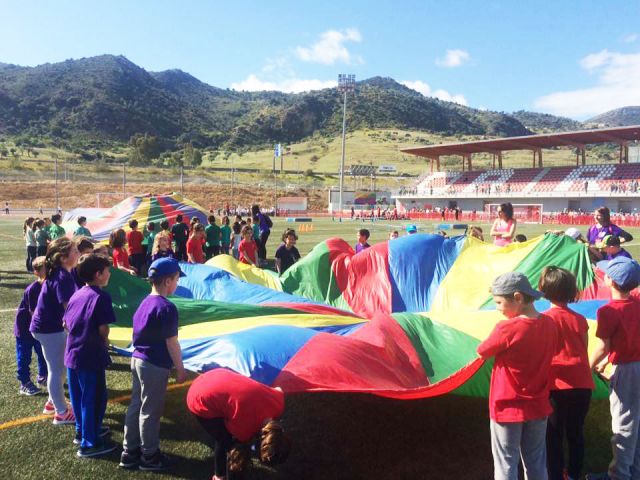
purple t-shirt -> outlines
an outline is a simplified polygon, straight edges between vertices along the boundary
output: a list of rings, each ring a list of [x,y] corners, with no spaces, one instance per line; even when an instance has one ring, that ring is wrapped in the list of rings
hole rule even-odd
[[[152,255],[152,262],[160,258],[171,257],[175,256],[172,250],[173,249],[168,249],[164,251],[158,250],[158,252],[157,253]]]
[[[178,335],[178,312],[176,306],[164,297],[159,295],[149,295],[143,300],[133,316],[133,344],[134,348],[133,357],[147,361],[159,367],[170,369],[173,364],[166,345],[167,339]]]
[[[619,252],[615,254],[607,254],[606,259],[607,260],[613,260],[614,258],[621,257],[626,257],[631,259],[633,257],[623,248],[621,248]]]
[[[23,297],[17,311],[14,326],[14,336],[18,338],[33,338],[29,331],[32,315],[36,307],[39,295],[41,291],[42,285],[39,281],[34,281],[24,290]]]
[[[99,327],[116,321],[111,298],[109,294],[97,286],[85,286],[75,292],[71,298],[63,318],[69,332],[66,344],[64,363],[67,368],[82,370],[100,370],[106,368],[111,362],[105,342],[99,333]]]
[[[55,333],[63,331],[63,325],[62,321],[64,313],[63,303],[68,303],[71,297],[76,290],[76,284],[70,272],[62,268],[57,268],[52,271],[47,280],[43,284],[38,300],[37,305],[33,314],[29,331],[35,333]]]
[[[77,289],[80,289],[85,286],[85,282],[82,281],[79,277],[77,272],[77,268],[73,268],[70,272],[72,277],[73,277]]]
[[[371,246],[367,243],[362,244],[358,243],[357,243],[355,247],[355,252],[356,254],[361,252],[362,251],[363,251],[370,247]]]
[[[614,224],[610,224],[607,226],[597,227],[597,224],[590,227],[587,233],[587,239],[589,244],[593,245],[601,241],[605,236],[610,235],[616,236],[620,237],[622,232],[624,232],[621,228]]]

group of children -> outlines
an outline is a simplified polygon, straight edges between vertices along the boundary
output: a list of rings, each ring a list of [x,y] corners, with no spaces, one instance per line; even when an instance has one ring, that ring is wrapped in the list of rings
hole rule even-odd
[[[581,478],[585,447],[583,427],[594,387],[592,372],[604,373],[606,356],[615,369],[610,382],[613,458],[607,474],[587,476],[591,479],[635,479],[640,469],[640,444],[638,440],[640,421],[640,338],[640,299],[630,294],[640,283],[640,264],[626,257],[619,257],[598,266],[605,272],[605,283],[611,292],[612,300],[597,311],[597,343],[590,358],[587,351],[589,327],[585,318],[567,307],[578,295],[575,276],[565,269],[549,266],[543,270],[538,285],[539,291],[532,288],[526,276],[520,273],[512,272],[501,275],[492,284],[491,291],[496,307],[507,319],[497,324],[488,338],[479,345],[477,354],[486,359],[494,357],[490,391],[491,446],[494,460],[494,479],[518,479],[518,459],[522,459],[527,479],[560,480]],[[551,302],[551,308],[543,313],[536,312],[533,302],[543,296]],[[568,462],[564,462],[566,438],[568,449]]]

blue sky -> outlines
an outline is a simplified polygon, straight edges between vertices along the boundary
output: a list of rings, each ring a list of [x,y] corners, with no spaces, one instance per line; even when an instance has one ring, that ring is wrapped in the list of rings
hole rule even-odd
[[[151,72],[177,67],[212,85],[246,90],[267,89],[298,91],[335,85],[338,73],[355,73],[358,80],[378,75],[391,77],[423,93],[475,107],[501,111],[529,110],[540,111],[581,119],[626,105],[640,105],[640,3],[636,1],[569,0],[557,1],[389,1],[385,0],[355,1],[181,1],[12,1],[0,0],[0,62],[29,66],[108,53],[121,54]]]

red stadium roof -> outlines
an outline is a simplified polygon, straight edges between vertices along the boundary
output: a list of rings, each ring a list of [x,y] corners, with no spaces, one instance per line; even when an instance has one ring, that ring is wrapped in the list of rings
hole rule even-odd
[[[584,153],[584,148],[586,144],[609,143],[615,143],[624,147],[630,142],[640,140],[640,125],[634,126],[565,132],[502,138],[467,142],[433,145],[401,149],[402,152],[434,159],[439,161],[439,157],[445,155],[459,155],[470,159],[471,154],[480,153],[489,153],[501,155],[502,151],[519,150],[531,150],[538,153],[544,148],[549,148],[563,146],[568,146],[576,148]],[[540,153],[539,157],[540,167],[542,162]]]

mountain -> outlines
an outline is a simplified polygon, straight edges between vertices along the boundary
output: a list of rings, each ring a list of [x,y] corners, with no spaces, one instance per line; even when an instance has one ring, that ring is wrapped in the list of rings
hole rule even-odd
[[[583,129],[584,125],[580,122],[569,118],[556,116],[548,114],[520,110],[509,115],[521,122],[525,127],[538,133],[542,133],[558,131],[571,131]]]
[[[246,148],[266,145],[275,141],[288,142],[298,141],[315,133],[334,135],[340,131],[342,124],[342,98],[335,88],[297,94],[287,94],[280,92],[240,92],[211,86],[178,69],[150,73],[122,56],[104,55],[32,67],[0,64],[0,134],[43,136],[70,139],[76,138],[122,142],[139,133],[148,133],[171,143],[190,141],[199,146]],[[357,82],[355,92],[348,100],[348,129],[369,128],[406,128],[448,134],[468,134],[498,136],[525,135],[531,133],[518,118],[502,113],[479,110],[425,96],[389,78],[375,77]]]
[[[612,127],[636,125],[640,124],[640,106],[628,106],[609,111],[589,119],[585,123]]]

